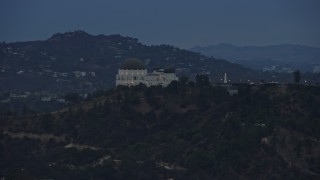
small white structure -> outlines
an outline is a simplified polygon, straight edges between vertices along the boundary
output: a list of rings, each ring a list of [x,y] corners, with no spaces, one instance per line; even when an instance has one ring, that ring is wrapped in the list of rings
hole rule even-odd
[[[232,82],[231,84],[229,79],[228,81],[227,73],[224,73],[223,83],[216,83],[215,86],[226,88],[227,92],[228,90],[229,95],[239,94],[238,93],[238,87],[233,85]]]
[[[225,84],[228,83],[227,74],[226,72],[224,75],[224,82]]]
[[[116,76],[116,86],[122,85],[125,86],[132,86],[142,84],[144,84],[149,87],[151,86],[155,86],[160,85],[165,87],[173,81],[178,79],[174,72],[173,71],[163,70],[165,69],[154,70],[152,73],[148,74],[147,70],[143,62],[137,59],[127,59],[122,65],[118,71],[118,73]]]

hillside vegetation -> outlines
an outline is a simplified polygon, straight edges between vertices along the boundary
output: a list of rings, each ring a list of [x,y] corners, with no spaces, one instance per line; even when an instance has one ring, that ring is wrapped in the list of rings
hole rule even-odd
[[[155,68],[172,68],[176,69],[178,74],[186,74],[192,77],[199,73],[209,73],[218,80],[227,72],[230,78],[233,77],[247,79],[256,73],[254,71],[237,64],[231,63],[225,60],[220,60],[204,56],[199,54],[168,45],[147,46],[141,43],[136,38],[126,37],[119,35],[91,35],[83,31],[76,31],[72,32],[60,33],[55,34],[49,39],[42,41],[37,41],[10,43],[0,43],[0,84],[0,92],[15,91],[31,91],[33,92],[46,91],[57,93],[65,93],[77,91],[83,93],[92,92],[98,89],[114,87],[115,83],[115,76],[119,68],[124,61],[129,58],[137,58],[145,63],[149,71]]]
[[[204,179],[320,179],[320,88],[309,86],[283,85],[262,85],[256,86],[240,85],[238,94],[230,96],[224,88],[212,86],[200,79],[194,83],[182,78],[180,82],[173,82],[167,88],[157,87],[147,88],[143,86],[129,87],[120,87],[102,92],[100,95],[56,112],[41,114],[18,118],[13,116],[2,116],[0,123],[0,177],[5,177],[9,179],[37,179],[41,178],[66,179]]]

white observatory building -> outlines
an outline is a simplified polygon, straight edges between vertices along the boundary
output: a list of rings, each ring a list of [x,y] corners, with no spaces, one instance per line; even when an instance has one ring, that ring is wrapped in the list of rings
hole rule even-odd
[[[121,66],[116,77],[116,86],[122,85],[123,86],[130,86],[139,85],[140,83],[144,84],[148,87],[152,86],[156,86],[160,85],[165,87],[175,80],[176,80],[177,82],[178,78],[173,71],[161,69],[155,70],[151,73],[148,73],[146,67],[143,62],[137,59],[127,59]]]

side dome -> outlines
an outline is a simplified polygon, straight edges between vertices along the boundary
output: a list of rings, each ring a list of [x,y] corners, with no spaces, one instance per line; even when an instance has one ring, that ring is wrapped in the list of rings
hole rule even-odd
[[[120,69],[127,70],[137,70],[146,69],[145,64],[140,60],[132,58],[133,59],[128,59],[124,61],[125,62],[121,65]]]

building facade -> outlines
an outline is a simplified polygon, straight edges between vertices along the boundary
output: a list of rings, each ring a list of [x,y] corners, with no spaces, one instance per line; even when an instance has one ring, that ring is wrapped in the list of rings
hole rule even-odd
[[[119,68],[118,73],[116,76],[116,86],[120,85],[127,86],[137,85],[141,83],[143,83],[143,85],[145,81],[145,77],[147,74],[147,70],[145,69],[140,69],[142,70],[136,69],[120,69]]]
[[[173,71],[164,70],[164,69],[155,70],[151,73],[148,73],[146,68],[144,64],[140,60],[134,59],[129,59],[124,62],[118,71],[118,73],[116,76],[116,86],[122,85],[123,86],[132,86],[142,84],[146,85],[147,87],[160,85],[165,87],[175,80],[176,80],[177,82],[178,78]]]
[[[145,80],[144,84],[149,87],[151,86],[155,86],[160,85],[165,87],[169,85],[172,81],[178,81],[178,77],[176,76],[174,72],[170,71],[167,71],[163,69],[157,69],[159,70],[154,70],[153,72],[148,74],[145,76]]]

